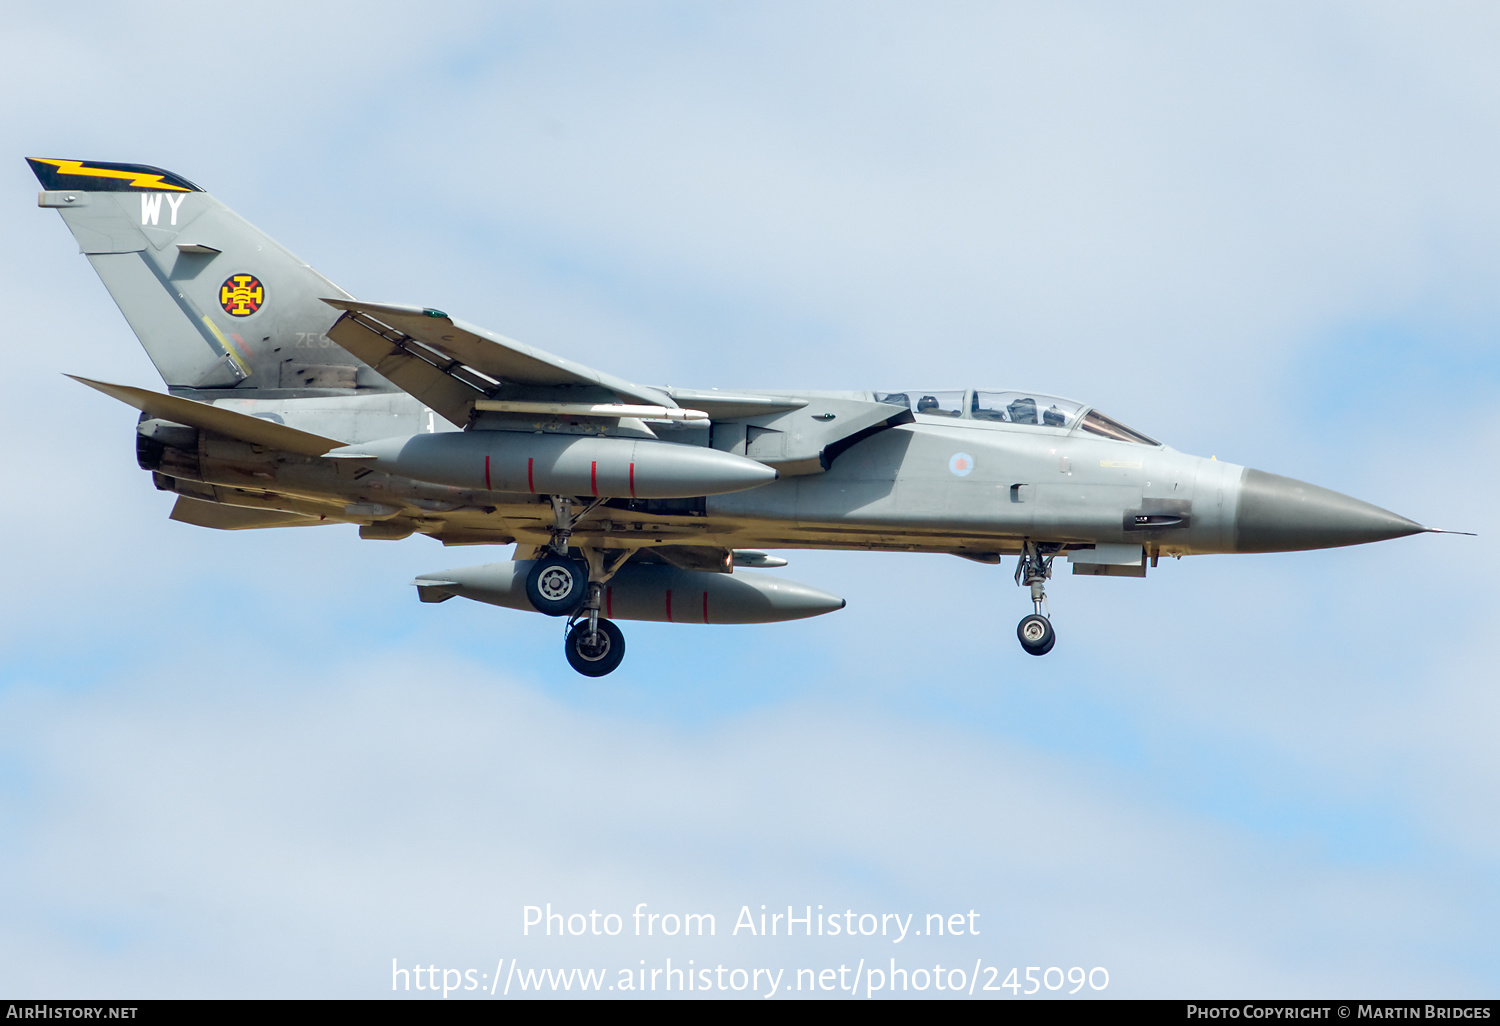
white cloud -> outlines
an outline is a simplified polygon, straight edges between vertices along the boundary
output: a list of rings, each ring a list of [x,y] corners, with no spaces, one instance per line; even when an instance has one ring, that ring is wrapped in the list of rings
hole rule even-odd
[[[210,655],[199,648],[179,667],[118,677],[104,693],[64,695],[14,688],[5,700],[6,746],[28,783],[7,801],[14,839],[6,848],[6,963],[44,991],[99,994],[380,994],[389,957],[486,967],[498,956],[618,964],[673,954],[738,964],[804,964],[851,957],[1106,964],[1119,996],[1180,990],[1184,974],[1209,993],[1244,987],[1243,961],[1257,962],[1255,986],[1279,994],[1474,987],[1423,950],[1464,915],[1410,871],[1326,866],[1296,845],[1183,816],[1102,770],[959,727],[907,722],[840,704],[795,703],[692,730],[569,709],[480,665],[430,655],[358,658],[308,667],[270,659],[262,667],[194,672]],[[910,938],[904,947],[812,941],[789,945],[725,935],[741,903],[881,911],[982,911],[980,939]],[[521,906],[548,902],[567,910],[689,909],[714,911],[723,925],[713,942],[661,944],[519,938]],[[1369,937],[1370,925],[1391,916],[1408,923],[1405,938]]]

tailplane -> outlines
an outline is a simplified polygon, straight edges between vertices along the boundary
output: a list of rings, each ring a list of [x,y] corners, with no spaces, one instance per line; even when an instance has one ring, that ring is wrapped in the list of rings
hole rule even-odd
[[[321,299],[351,297],[188,179],[149,165],[27,158],[43,187],[38,205],[58,210],[170,389],[175,392],[250,395],[260,398],[336,395],[395,390],[391,384],[325,336],[340,313]]]

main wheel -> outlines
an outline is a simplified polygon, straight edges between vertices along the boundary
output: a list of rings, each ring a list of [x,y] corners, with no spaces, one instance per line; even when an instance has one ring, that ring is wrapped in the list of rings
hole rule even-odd
[[[586,619],[582,620],[569,631],[565,644],[566,657],[570,665],[581,674],[593,677],[600,677],[608,674],[619,666],[624,656],[625,644],[622,631],[610,621],[602,618],[597,621],[597,631],[592,645],[587,643],[588,624]]]
[[[569,615],[582,603],[587,593],[588,583],[587,572],[579,562],[552,555],[537,561],[528,573],[525,584],[527,598],[537,611],[553,616]]]
[[[1031,655],[1040,656],[1051,651],[1055,643],[1055,633],[1047,617],[1036,614],[1025,617],[1019,624],[1017,631],[1018,637],[1024,650]]]

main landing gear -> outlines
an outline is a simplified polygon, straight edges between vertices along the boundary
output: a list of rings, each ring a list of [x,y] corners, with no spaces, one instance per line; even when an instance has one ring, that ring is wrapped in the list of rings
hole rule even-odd
[[[526,579],[526,597],[538,611],[550,616],[568,615],[582,603],[589,584],[587,571],[582,564],[575,560],[552,554],[535,562]]]
[[[1062,547],[1052,544],[1042,544],[1026,541],[1014,576],[1018,585],[1029,586],[1035,611],[1021,620],[1016,631],[1023,650],[1032,655],[1039,656],[1047,654],[1055,646],[1056,636],[1048,616],[1042,612],[1045,601],[1045,581],[1051,577],[1053,560]]]
[[[606,675],[618,667],[623,659],[625,644],[622,632],[612,621],[598,617],[596,609],[586,618],[582,618],[573,623],[565,642],[565,651],[568,662],[578,672],[586,676],[597,677]]]
[[[575,524],[601,503],[597,499],[574,516],[571,499],[565,496],[551,496],[555,525],[546,555],[536,561],[527,576],[525,586],[527,598],[538,611],[548,615],[569,617],[564,651],[569,664],[580,674],[593,677],[605,676],[620,665],[626,649],[623,634],[615,624],[600,616],[605,584],[633,553],[625,551],[607,564],[603,550],[591,547],[581,549],[584,561],[571,558],[569,542]]]

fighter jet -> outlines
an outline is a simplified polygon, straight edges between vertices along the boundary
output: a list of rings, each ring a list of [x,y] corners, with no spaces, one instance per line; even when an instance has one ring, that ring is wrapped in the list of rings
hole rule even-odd
[[[28,159],[42,186],[38,205],[58,211],[160,373],[167,392],[76,379],[139,410],[136,455],[158,489],[177,494],[173,520],[226,530],[354,523],[362,538],[392,540],[422,533],[446,545],[515,545],[511,559],[423,575],[413,582],[422,602],[443,602],[455,596],[567,619],[565,657],[582,674],[601,677],[620,665],[626,646],[616,620],[760,624],[820,615],[845,607],[843,598],[754,569],[785,566],[770,550],[825,549],[947,553],[994,565],[1009,557],[1033,607],[1016,628],[1024,652],[1044,656],[1056,642],[1044,591],[1059,556],[1084,576],[1145,577],[1163,556],[1289,551],[1359,544],[1437,530],[1325,488],[1221,461],[1182,454],[1085,403],[1029,391],[975,388],[772,392],[641,385],[486,331],[436,308],[356,300],[181,175],[144,165],[56,159]]]

